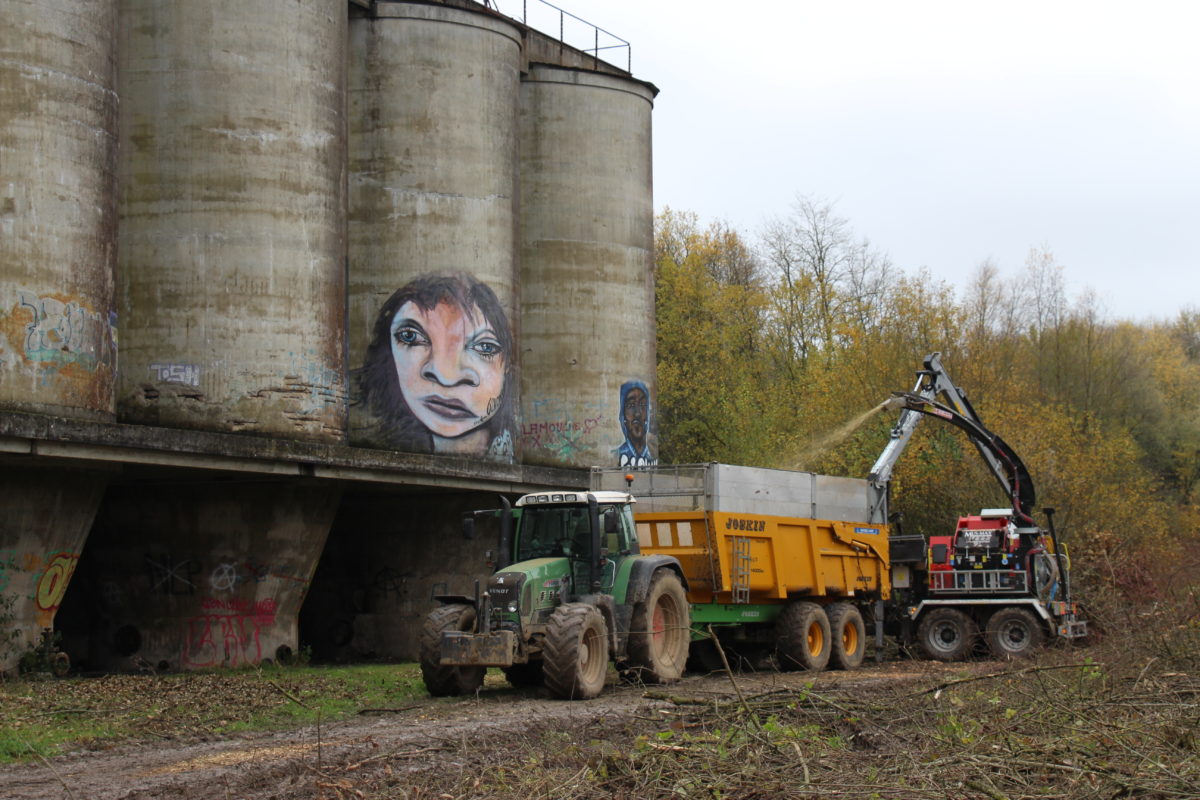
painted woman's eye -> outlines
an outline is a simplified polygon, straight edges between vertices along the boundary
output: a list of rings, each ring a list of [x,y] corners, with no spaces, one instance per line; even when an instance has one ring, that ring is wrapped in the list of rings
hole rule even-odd
[[[395,339],[398,344],[410,347],[427,344],[428,340],[420,330],[414,327],[408,326],[404,326],[397,329],[393,334]]]
[[[481,340],[472,345],[473,350],[486,358],[491,358],[501,353],[501,347],[497,342],[489,340]]]

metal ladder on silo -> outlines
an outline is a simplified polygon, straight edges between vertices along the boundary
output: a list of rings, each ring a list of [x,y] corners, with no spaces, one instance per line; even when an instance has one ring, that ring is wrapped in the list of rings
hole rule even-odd
[[[750,582],[751,570],[750,539],[746,537],[732,537],[731,541],[732,545],[731,582],[732,600],[733,604],[745,604],[750,602]]]

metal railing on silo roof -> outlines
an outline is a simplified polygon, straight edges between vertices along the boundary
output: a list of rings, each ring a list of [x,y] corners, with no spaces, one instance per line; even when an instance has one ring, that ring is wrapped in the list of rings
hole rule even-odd
[[[595,62],[599,62],[600,51],[625,49],[626,53],[626,72],[632,74],[631,63],[631,46],[629,42],[545,0],[533,0],[533,16],[537,18],[531,21],[529,0],[520,0],[521,9],[519,18],[514,10],[518,0],[484,0],[484,4],[509,17],[520,20],[525,26],[547,33],[539,24],[539,20],[543,19],[552,24],[557,15],[559,44],[568,46],[592,56]],[[568,20],[577,24],[575,28],[581,31],[568,38]],[[578,39],[591,37],[591,46],[584,44]],[[548,14],[539,13],[550,9]]]

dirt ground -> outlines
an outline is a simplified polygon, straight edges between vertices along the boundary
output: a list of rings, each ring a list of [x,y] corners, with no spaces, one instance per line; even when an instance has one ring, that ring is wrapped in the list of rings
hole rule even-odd
[[[364,714],[353,720],[283,732],[261,733],[204,741],[125,744],[107,750],[71,753],[44,762],[0,767],[0,798],[15,800],[141,800],[145,798],[244,798],[252,800],[381,796],[409,798],[428,795],[418,789],[420,774],[448,774],[471,769],[471,755],[482,749],[502,751],[512,741],[527,740],[532,731],[564,726],[619,746],[632,738],[632,724],[659,716],[675,705],[666,697],[735,700],[735,689],[726,675],[690,676],[670,687],[609,686],[599,698],[584,703],[549,699],[539,690],[513,692],[496,673],[476,697],[438,701],[428,697],[402,709]],[[980,673],[1003,666],[987,662],[953,665],[906,661],[866,665],[856,672],[742,674],[736,680],[745,697],[788,688],[800,689],[813,682],[812,691],[838,695],[876,684],[913,682],[916,689],[965,672]],[[356,789],[353,778],[375,770],[371,796]],[[379,795],[379,785],[395,787]],[[386,769],[387,781],[377,773]]]

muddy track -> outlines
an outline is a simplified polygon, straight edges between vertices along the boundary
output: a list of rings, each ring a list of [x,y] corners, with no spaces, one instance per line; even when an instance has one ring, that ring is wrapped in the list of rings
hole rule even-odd
[[[293,730],[191,742],[168,741],[127,744],[104,750],[70,753],[40,763],[0,767],[0,797],[4,800],[141,800],[147,798],[247,798],[251,800],[321,797],[322,778],[335,769],[340,775],[385,759],[392,769],[463,769],[463,756],[474,748],[527,734],[531,723],[585,725],[598,736],[636,717],[647,718],[673,704],[662,695],[733,700],[735,693],[727,675],[690,676],[670,687],[645,688],[611,685],[594,701],[570,702],[548,699],[541,690],[510,691],[497,674],[475,698],[451,700],[426,699],[403,709],[371,711],[351,720]],[[929,681],[966,670],[984,672],[1000,665],[976,662],[968,667],[924,662],[894,662],[845,673],[762,673],[738,676],[738,686],[745,695],[812,685],[813,691],[846,692],[884,682]]]

